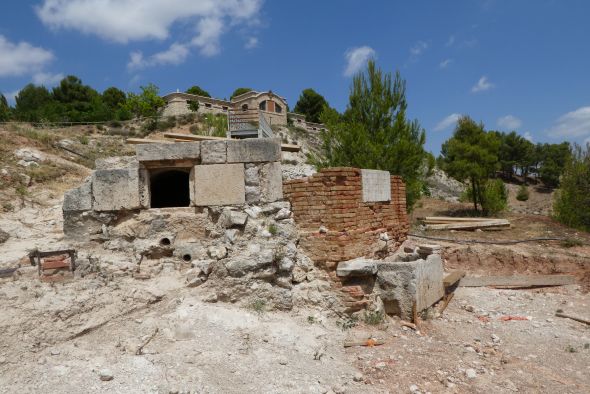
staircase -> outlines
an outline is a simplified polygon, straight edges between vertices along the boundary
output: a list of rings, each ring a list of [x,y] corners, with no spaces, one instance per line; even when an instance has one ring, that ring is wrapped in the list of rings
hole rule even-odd
[[[274,137],[272,129],[263,114],[263,113],[257,110],[245,110],[240,111],[229,111],[228,116],[228,138],[240,139],[251,138],[270,138]]]

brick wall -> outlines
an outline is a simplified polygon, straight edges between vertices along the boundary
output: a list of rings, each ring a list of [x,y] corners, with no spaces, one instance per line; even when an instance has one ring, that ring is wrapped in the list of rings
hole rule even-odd
[[[405,185],[399,176],[391,176],[391,201],[364,203],[362,195],[361,169],[340,167],[325,169],[308,178],[285,181],[283,186],[284,196],[290,200],[295,220],[300,233],[300,246],[316,264],[333,270],[338,262],[364,256],[369,257],[391,253],[406,239],[409,226],[406,210]],[[382,233],[387,233],[389,241],[385,241],[379,238]]]

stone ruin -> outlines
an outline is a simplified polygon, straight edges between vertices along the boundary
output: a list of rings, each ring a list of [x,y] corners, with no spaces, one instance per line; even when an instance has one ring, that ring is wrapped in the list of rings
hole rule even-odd
[[[337,168],[325,169],[310,177],[283,182],[281,170],[281,147],[279,139],[246,139],[172,143],[147,143],[136,146],[136,155],[97,160],[95,172],[80,186],[66,193],[63,206],[64,232],[78,252],[76,275],[125,276],[147,279],[165,272],[181,272],[185,277],[187,286],[201,288],[207,301],[224,301],[245,304],[261,300],[265,307],[286,310],[304,304],[350,313],[371,309],[407,317],[410,312],[427,308],[442,297],[442,262],[436,251],[403,253],[398,250],[407,237],[408,225],[405,202],[405,187],[401,178],[384,171]]]

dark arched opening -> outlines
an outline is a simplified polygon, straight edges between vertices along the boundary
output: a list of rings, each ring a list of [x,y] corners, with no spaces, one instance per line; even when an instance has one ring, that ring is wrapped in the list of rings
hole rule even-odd
[[[178,207],[188,207],[190,204],[189,177],[189,169],[160,169],[150,172],[150,188],[151,208]]]

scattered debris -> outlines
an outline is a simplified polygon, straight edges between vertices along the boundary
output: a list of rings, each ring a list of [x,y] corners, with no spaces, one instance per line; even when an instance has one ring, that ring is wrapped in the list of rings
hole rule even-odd
[[[135,353],[137,355],[142,355],[143,353],[143,348],[148,345],[157,334],[159,330],[159,329],[157,326],[154,331],[138,348]]]
[[[361,340],[345,340],[344,343],[344,347],[364,346],[368,347],[372,347],[380,345],[382,345],[386,342],[382,339],[374,338],[367,338],[369,339]]]
[[[501,316],[499,319],[499,320],[504,322],[509,321],[523,321],[532,320],[532,318],[530,317],[520,316],[508,315],[506,316]]]

